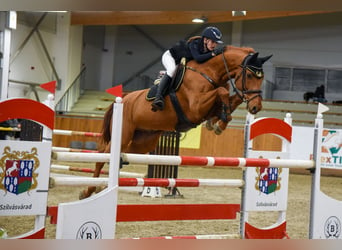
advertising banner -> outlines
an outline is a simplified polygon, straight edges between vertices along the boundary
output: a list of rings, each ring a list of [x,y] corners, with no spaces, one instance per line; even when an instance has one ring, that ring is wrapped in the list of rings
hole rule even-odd
[[[321,156],[321,160],[322,168],[327,168],[342,169],[342,130],[338,129],[323,129],[322,134]],[[292,159],[300,159],[305,160],[312,159],[313,155],[312,156],[314,141],[314,129],[309,127],[305,127],[293,126],[293,140],[291,144],[290,157]]]

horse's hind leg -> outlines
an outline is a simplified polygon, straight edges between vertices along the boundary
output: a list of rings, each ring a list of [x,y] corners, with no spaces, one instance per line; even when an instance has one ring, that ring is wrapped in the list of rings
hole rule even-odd
[[[97,187],[95,186],[89,186],[87,189],[80,192],[79,197],[80,200],[83,199],[90,197],[96,190]],[[99,177],[100,175],[101,170],[103,167],[105,163],[106,162],[97,162],[96,165],[95,170],[93,176],[94,177]]]

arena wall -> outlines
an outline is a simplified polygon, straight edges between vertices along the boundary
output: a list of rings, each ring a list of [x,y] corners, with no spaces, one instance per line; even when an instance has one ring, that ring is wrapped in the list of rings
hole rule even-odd
[[[208,131],[205,127],[201,127],[201,133],[200,148],[198,149],[180,148],[180,155],[191,155],[196,156],[211,155],[223,157],[243,157],[244,139],[244,132],[243,127],[232,127],[225,130],[221,135],[216,135],[213,131]],[[56,116],[55,121],[55,129],[61,129],[77,131],[96,132],[101,132],[102,120],[101,118],[78,117]],[[278,137],[270,135],[265,135],[255,139],[254,147],[259,150],[269,150],[276,151],[281,149],[281,141]],[[55,147],[69,147],[72,140],[73,141],[96,141],[99,139],[95,137],[88,137],[73,135],[74,136],[54,135],[53,140]]]

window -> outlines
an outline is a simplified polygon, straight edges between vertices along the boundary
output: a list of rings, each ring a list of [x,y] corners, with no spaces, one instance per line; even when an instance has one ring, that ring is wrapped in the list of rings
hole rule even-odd
[[[293,71],[292,85],[292,89],[290,90],[297,91],[314,91],[317,86],[324,85],[325,81],[325,70],[307,69],[302,69],[294,68]]]
[[[291,77],[291,69],[289,68],[276,67],[275,76],[275,81],[276,89],[279,90],[288,90],[290,89]]]
[[[342,92],[342,70],[328,70],[327,77],[327,85],[326,92]]]
[[[330,69],[316,69],[302,68],[280,67],[275,67],[275,90],[300,91],[315,91],[316,87],[321,85],[325,85],[327,93],[342,93],[342,70]]]

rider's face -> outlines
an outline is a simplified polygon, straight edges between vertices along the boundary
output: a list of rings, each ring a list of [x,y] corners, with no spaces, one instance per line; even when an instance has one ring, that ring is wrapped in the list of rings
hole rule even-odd
[[[217,44],[216,42],[210,39],[206,38],[204,38],[204,42],[206,46],[209,51],[212,51],[216,48]]]

